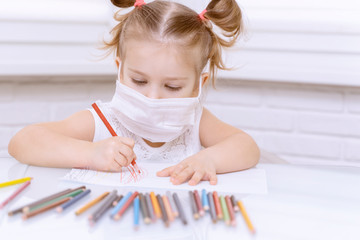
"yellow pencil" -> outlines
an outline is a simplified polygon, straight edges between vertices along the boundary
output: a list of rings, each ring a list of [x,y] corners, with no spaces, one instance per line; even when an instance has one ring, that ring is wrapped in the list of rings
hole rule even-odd
[[[242,202],[241,201],[237,201],[238,206],[241,212],[248,227],[250,231],[254,234],[255,234],[255,230],[253,225],[252,224],[248,215]]]
[[[18,179],[2,183],[0,183],[0,188],[9,186],[17,184],[23,183],[27,181],[31,181],[33,179],[30,177],[26,177],[24,178]]]
[[[75,212],[75,213],[77,216],[81,214],[87,210],[91,207],[99,202],[109,194],[109,192],[104,192],[104,193],[95,199],[86,204]]]

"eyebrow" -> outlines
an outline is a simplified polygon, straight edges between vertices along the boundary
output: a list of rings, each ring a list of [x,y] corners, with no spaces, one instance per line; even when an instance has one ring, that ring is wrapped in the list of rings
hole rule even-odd
[[[171,80],[169,81],[178,80],[185,80],[188,78],[186,77],[165,77],[166,80]],[[129,68],[129,70],[135,73],[142,75],[146,77],[148,77],[148,75],[140,71],[135,69]]]

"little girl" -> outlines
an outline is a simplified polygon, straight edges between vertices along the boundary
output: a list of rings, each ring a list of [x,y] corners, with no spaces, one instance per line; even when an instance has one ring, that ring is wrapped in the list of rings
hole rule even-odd
[[[83,110],[61,121],[35,124],[25,127],[12,138],[9,144],[9,153],[22,163],[48,167],[87,168],[104,171],[119,171],[135,160],[141,165],[142,161],[171,162],[171,166],[156,173],[160,177],[169,177],[172,184],[180,184],[187,181],[191,185],[196,185],[202,180],[210,181],[210,184],[217,184],[216,174],[237,171],[252,167],[257,164],[259,157],[259,150],[253,139],[242,131],[221,121],[203,107],[206,83],[210,82],[214,85],[216,69],[226,70],[221,57],[222,47],[232,47],[242,30],[241,11],[235,0],[212,0],[203,12],[199,14],[189,8],[177,3],[165,1],[154,1],[146,4],[143,0],[113,0],[112,3],[119,8],[134,8],[129,12],[122,15],[118,12],[114,18],[120,22],[112,31],[112,38],[104,47],[116,53],[116,63],[118,67],[118,76],[115,93],[111,102],[105,103],[97,102],[98,107],[118,135],[113,138],[94,109]],[[213,24],[223,31],[223,37],[218,36],[213,30]],[[209,72],[203,71],[208,64]]]

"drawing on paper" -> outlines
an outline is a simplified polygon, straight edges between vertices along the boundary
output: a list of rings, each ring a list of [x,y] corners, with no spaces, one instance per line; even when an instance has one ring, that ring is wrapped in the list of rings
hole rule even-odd
[[[148,171],[144,168],[138,167],[139,172],[135,172],[134,169],[122,168],[120,172],[109,172],[92,170],[88,168],[84,168],[80,169],[76,168],[72,169],[64,178],[68,180],[78,181],[91,183],[96,184],[100,181],[110,181],[114,183],[124,184],[135,183],[140,181],[148,175]]]

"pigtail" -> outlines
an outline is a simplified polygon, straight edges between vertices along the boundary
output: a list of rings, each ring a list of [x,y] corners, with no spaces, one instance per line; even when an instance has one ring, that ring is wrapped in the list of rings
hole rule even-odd
[[[211,80],[213,87],[215,87],[215,81],[217,69],[226,70],[232,70],[226,67],[222,58],[222,48],[224,47],[228,48],[234,45],[243,29],[242,16],[241,11],[238,5],[235,0],[212,0],[208,5],[205,12],[201,14],[203,14],[203,18],[208,20],[202,20],[207,28],[209,33],[212,40],[211,45],[208,57],[209,61],[209,76]],[[222,30],[222,36],[215,33],[211,27],[211,23],[215,25]]]
[[[131,13],[131,11],[125,14],[121,14],[120,10],[115,13],[114,18],[114,19],[119,22],[110,32],[111,33],[112,37],[109,41],[103,40],[104,46],[99,49],[106,50],[105,57],[113,53],[117,56],[121,57],[121,52],[119,47],[121,39],[121,35],[125,26],[127,20]],[[121,8],[125,8],[134,7],[136,0],[111,0],[112,4],[117,7]]]
[[[214,24],[222,30],[222,34],[228,39],[219,38],[220,44],[225,47],[230,47],[234,45],[243,29],[242,14],[240,9],[236,1],[237,0],[212,0],[206,8],[206,13],[203,15]]]
[[[122,8],[126,8],[134,6],[134,5],[136,1],[137,0],[111,0],[112,4],[116,6],[117,7]]]

